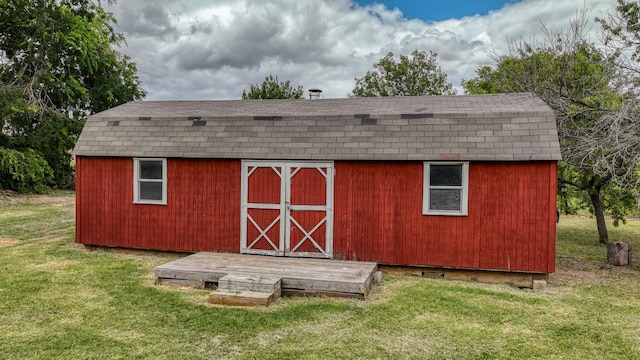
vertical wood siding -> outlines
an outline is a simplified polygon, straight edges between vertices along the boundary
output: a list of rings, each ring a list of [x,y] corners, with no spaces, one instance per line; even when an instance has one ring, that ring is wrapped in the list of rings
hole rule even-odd
[[[468,216],[444,216],[422,215],[423,167],[422,162],[336,162],[334,253],[336,258],[350,259],[395,264],[442,267],[542,272],[553,272],[555,268],[555,228],[556,162],[501,163],[471,163],[469,170]]]
[[[180,251],[196,251],[213,250],[223,252],[240,252],[240,162],[232,160],[204,160],[168,159],[167,164],[168,181],[167,186],[167,205],[153,205],[133,204],[133,160],[129,158],[96,158],[78,157],[76,186],[77,206],[77,241],[84,244]]]
[[[423,162],[335,162],[333,258],[381,262],[392,264],[458,268],[542,272],[553,272],[555,268],[555,230],[556,162],[499,163],[473,162],[469,168],[468,216],[422,216]],[[77,241],[86,244],[183,251],[240,252],[240,196],[241,164],[240,160],[202,160],[168,159],[168,197],[166,206],[133,204],[133,160],[129,158],[97,158],[77,157]],[[316,197],[300,192],[293,197],[314,204]],[[279,198],[278,193],[255,195],[264,201]],[[307,192],[315,192],[318,186],[312,186]],[[315,219],[302,219],[311,224]]]

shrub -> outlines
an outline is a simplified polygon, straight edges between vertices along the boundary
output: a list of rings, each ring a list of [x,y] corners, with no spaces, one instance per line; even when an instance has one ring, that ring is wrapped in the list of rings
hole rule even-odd
[[[53,171],[44,158],[33,150],[29,149],[22,151],[7,149],[0,146],[0,189],[10,189],[19,192],[29,192],[42,193],[48,189],[47,185],[53,178]]]

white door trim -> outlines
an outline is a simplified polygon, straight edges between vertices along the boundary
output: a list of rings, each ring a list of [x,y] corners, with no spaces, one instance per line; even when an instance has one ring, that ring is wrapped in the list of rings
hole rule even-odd
[[[333,202],[334,166],[333,162],[307,161],[277,161],[243,160],[241,175],[241,253],[285,256],[332,258],[333,212]],[[291,181],[301,168],[315,168],[325,177],[326,189],[326,205],[291,205]],[[248,185],[251,174],[258,168],[266,168],[271,167],[280,178],[280,204],[272,204],[248,203]],[[291,215],[291,211],[325,211],[325,217],[311,229],[305,230]],[[249,215],[249,209],[266,209],[279,210],[280,214],[265,229],[261,229]],[[292,250],[290,246],[290,229],[294,226],[304,234],[303,239]],[[325,226],[324,248],[318,244],[312,234],[323,225]],[[260,233],[256,239],[247,239],[247,225],[249,221]],[[280,234],[280,239],[271,239],[265,234],[279,222]],[[309,241],[318,251],[314,252],[300,252],[296,251],[305,241]],[[263,237],[273,249],[267,250],[250,248]]]

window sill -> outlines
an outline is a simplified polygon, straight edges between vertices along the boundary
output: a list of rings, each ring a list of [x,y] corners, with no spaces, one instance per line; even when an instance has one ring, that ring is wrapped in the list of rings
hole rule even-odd
[[[166,201],[134,201],[133,204],[136,205],[167,205]]]
[[[431,212],[427,212],[422,214],[422,215],[427,216],[457,216],[459,217],[464,216],[468,216],[468,214],[467,213],[455,212],[439,212],[433,211]]]

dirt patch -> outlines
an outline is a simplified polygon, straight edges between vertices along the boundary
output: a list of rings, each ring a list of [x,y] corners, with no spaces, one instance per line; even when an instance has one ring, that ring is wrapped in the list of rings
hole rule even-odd
[[[602,284],[620,275],[627,274],[640,275],[639,269],[635,266],[611,266],[603,262],[583,261],[570,256],[560,256],[558,259],[558,265],[555,273],[550,274],[550,279],[548,283],[558,285],[572,285],[576,284],[589,285],[595,285]]]
[[[550,274],[550,283],[561,285],[570,285],[578,283],[587,284],[597,284],[602,282],[602,277],[600,273],[602,270],[598,264],[581,260],[571,256],[559,256],[557,260],[558,266],[555,273]]]
[[[42,203],[58,205],[62,206],[66,206],[75,204],[75,194],[66,194],[64,195],[40,195],[32,197],[29,200],[30,203],[36,204],[40,204]]]
[[[65,192],[60,194],[46,195],[26,195],[3,191],[4,192],[0,192],[0,202],[7,202],[11,204],[17,203],[40,204],[51,204],[57,207],[65,210],[74,211],[75,209],[75,192]]]
[[[19,240],[10,238],[1,238],[0,236],[0,247],[4,247],[12,245],[20,242]]]
[[[599,269],[595,268],[592,270],[588,270],[567,268],[556,269],[556,272],[549,275],[549,284],[560,286],[579,284],[600,284],[604,282],[604,280],[601,274],[599,274]]]

